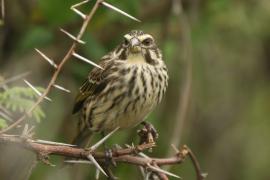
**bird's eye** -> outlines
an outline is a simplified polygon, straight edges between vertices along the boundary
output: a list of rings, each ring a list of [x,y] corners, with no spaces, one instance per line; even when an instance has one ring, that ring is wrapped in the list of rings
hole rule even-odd
[[[148,46],[152,44],[152,39],[150,38],[146,38],[148,39],[143,40],[142,44],[143,42],[143,45]]]
[[[124,41],[124,45],[126,45],[126,47],[129,43],[129,42],[125,37]]]

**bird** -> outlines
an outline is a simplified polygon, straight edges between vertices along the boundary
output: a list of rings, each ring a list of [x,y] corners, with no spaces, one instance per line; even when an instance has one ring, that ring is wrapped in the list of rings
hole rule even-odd
[[[168,85],[168,71],[162,56],[161,52],[152,36],[140,30],[133,30],[123,36],[123,40],[114,50],[103,56],[99,62],[100,67],[94,67],[80,88],[75,100],[75,104],[73,110],[73,114],[80,112],[80,116],[78,126],[79,132],[72,144],[81,145],[94,134],[93,133],[99,132],[104,133],[112,131],[116,128],[123,129],[127,129],[135,126],[145,121],[146,118],[160,102],[164,96]]]

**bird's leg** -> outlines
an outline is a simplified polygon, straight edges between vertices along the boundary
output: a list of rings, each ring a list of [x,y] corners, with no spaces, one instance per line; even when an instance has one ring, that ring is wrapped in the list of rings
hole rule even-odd
[[[144,121],[141,123],[144,127],[142,129],[138,131],[138,135],[140,136],[140,144],[149,143],[155,143],[155,141],[158,137],[158,134],[156,129],[155,129],[153,125],[147,122]]]
[[[105,163],[102,163],[101,165],[104,170],[108,176],[107,179],[110,180],[114,180],[119,179],[115,176],[114,175],[110,167],[109,168],[110,162],[106,159],[105,158]]]
[[[110,180],[114,180],[118,179],[117,177],[113,175],[112,171],[109,166],[111,165],[109,164],[113,164],[115,167],[115,162],[112,157],[112,150],[109,148],[108,147],[106,144],[106,142],[104,142],[103,147],[104,145],[105,153],[105,161],[102,165],[103,168],[107,175],[108,175],[108,179]],[[103,132],[101,132],[102,137],[104,138],[105,136],[104,130]]]
[[[110,180],[116,180],[119,179],[115,176],[114,175],[112,172],[112,170],[104,165],[103,163],[102,165],[101,165],[105,172],[108,176],[107,179]]]

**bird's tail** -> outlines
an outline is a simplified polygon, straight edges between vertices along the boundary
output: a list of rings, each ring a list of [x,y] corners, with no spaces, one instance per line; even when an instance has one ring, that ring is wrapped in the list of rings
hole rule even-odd
[[[81,130],[80,130],[77,136],[73,139],[72,144],[82,148],[87,146],[89,142],[92,135],[92,133],[89,129],[85,128]]]
[[[88,144],[90,141],[91,135],[92,137],[92,132],[88,129],[87,128],[83,128],[83,129],[79,131],[79,133],[75,137],[72,142],[71,144],[75,145],[80,148],[85,148]],[[73,158],[67,157],[65,158],[64,158],[64,162],[61,167],[61,169],[66,168],[68,164],[65,163],[65,161],[74,160],[76,160],[76,158]]]

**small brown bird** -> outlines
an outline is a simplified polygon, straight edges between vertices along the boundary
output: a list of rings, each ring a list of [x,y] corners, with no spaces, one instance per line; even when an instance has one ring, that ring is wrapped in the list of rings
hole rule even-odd
[[[168,76],[166,66],[162,59],[162,55],[155,42],[152,36],[139,30],[134,30],[124,36],[124,41],[113,50],[102,58],[99,65],[104,69],[94,68],[90,73],[87,80],[83,84],[78,95],[77,95],[73,113],[81,111],[81,117],[79,121],[79,134],[75,139],[74,144],[80,145],[88,139],[93,132],[107,132],[113,130],[118,127],[121,129],[132,127],[144,121],[147,116],[161,100],[165,93],[168,83]]]

